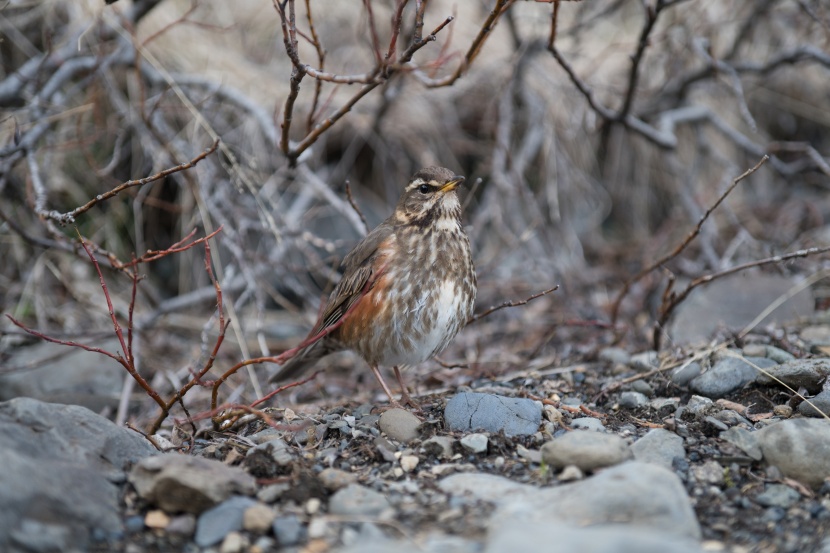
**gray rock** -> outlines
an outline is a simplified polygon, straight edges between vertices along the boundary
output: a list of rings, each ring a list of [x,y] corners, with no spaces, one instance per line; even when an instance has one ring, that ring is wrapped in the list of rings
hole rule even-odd
[[[697,362],[689,362],[691,363],[681,365],[675,368],[671,372],[671,379],[674,384],[683,387],[687,386],[694,378],[696,378],[702,374],[702,366]]]
[[[463,448],[473,453],[484,453],[487,451],[488,441],[488,437],[484,434],[478,433],[475,433],[464,436],[460,441]]]
[[[777,363],[785,363],[795,359],[794,355],[786,351],[771,345],[763,344],[748,344],[742,349],[744,357],[766,357]]]
[[[655,392],[653,387],[649,383],[644,380],[637,380],[631,383],[631,389],[636,392],[642,393],[644,395],[648,397],[653,397]]]
[[[807,401],[803,401],[798,407],[799,412],[803,415],[813,417],[823,417],[830,416],[830,390],[826,390],[819,393]]]
[[[404,443],[409,443],[419,437],[419,428],[422,421],[416,416],[410,412],[403,409],[394,408],[388,410],[381,414],[379,421],[379,429],[392,439]]]
[[[517,521],[511,524],[500,524],[490,531],[489,538],[484,553],[501,553],[511,551],[529,552],[538,551],[564,551],[600,553],[704,553],[696,540],[676,536],[657,529],[611,525],[592,526],[585,528],[558,523],[540,524]]]
[[[285,547],[296,545],[304,539],[305,528],[297,515],[287,515],[276,518],[272,525],[273,532],[279,545]]]
[[[529,497],[540,489],[526,484],[518,483],[501,476],[482,473],[470,472],[454,474],[445,478],[439,482],[439,488],[446,493],[455,496],[470,496],[478,500],[499,504],[512,498],[518,500]]]
[[[529,399],[519,398],[510,398],[498,395],[477,393],[460,393],[451,398],[445,409],[445,419],[449,429],[458,431],[481,430],[496,433],[503,430],[506,436],[528,435],[535,433],[538,429],[541,422],[542,410],[540,403]]]
[[[633,391],[625,391],[620,393],[619,403],[621,407],[631,409],[641,407],[647,405],[648,399],[645,394]]]
[[[329,513],[337,515],[347,515],[378,516],[383,511],[391,506],[384,495],[367,487],[356,484],[352,484],[335,493],[330,499],[329,506]]]
[[[246,454],[249,457],[260,454],[264,454],[275,462],[278,466],[290,466],[295,460],[295,456],[291,447],[281,438],[275,435],[272,439],[266,441],[262,441],[256,446],[248,450]]]
[[[814,487],[821,486],[825,478],[830,477],[830,422],[826,419],[787,419],[770,425],[756,432],[759,440],[759,445],[766,463],[778,467],[784,475]]]
[[[720,434],[720,438],[736,446],[746,453],[752,459],[759,462],[763,457],[759,444],[758,433],[749,431],[739,427],[732,427]]]
[[[632,368],[638,372],[647,372],[659,367],[659,357],[657,351],[646,351],[635,354],[631,356],[630,365]]]
[[[820,391],[823,383],[830,374],[830,359],[824,358],[816,358],[814,359],[799,359],[767,368],[765,373],[759,375],[757,381],[762,384],[773,384],[776,379],[795,389],[802,387],[806,388],[809,392],[814,394]]]
[[[691,413],[699,417],[703,416],[714,407],[714,403],[710,398],[694,395],[693,394],[686,405],[686,409]]]
[[[581,418],[576,418],[571,421],[571,428],[579,430],[589,430],[597,432],[604,432],[607,430],[600,420],[592,417],[579,417]]]
[[[689,388],[700,395],[711,398],[720,398],[755,381],[758,371],[742,358],[733,356],[725,356],[714,364],[710,370],[695,378],[689,384]],[[763,362],[770,362],[766,358]]]
[[[19,398],[0,404],[0,519],[0,551],[84,551],[97,539],[119,538],[123,532],[119,511],[119,489],[113,482],[122,481],[127,464],[156,453],[152,445],[136,433],[120,427],[83,407],[51,404],[28,398]]]
[[[655,428],[650,430],[647,434],[635,442],[630,447],[634,457],[638,461],[660,465],[665,467],[671,469],[675,458],[685,458],[686,453],[683,443],[683,439],[679,436],[667,430],[659,428]]]
[[[584,480],[551,488],[539,488],[526,484],[519,484],[499,476],[477,473],[454,474],[438,482],[439,489],[454,496],[466,495],[475,499],[495,503],[496,507],[491,520],[505,525],[527,523],[544,525],[557,524],[588,526],[616,523],[629,524],[672,533],[676,536],[699,539],[701,534],[695,514],[681,481],[672,471],[656,465],[631,461],[604,470]]]
[[[242,496],[234,496],[206,511],[198,517],[194,541],[201,547],[207,547],[219,543],[230,533],[242,530],[245,509],[257,504],[255,500]]]
[[[764,491],[756,496],[755,500],[761,505],[767,507],[775,507],[788,508],[795,504],[800,498],[800,494],[795,490],[783,484],[769,484]]]
[[[196,517],[192,514],[185,514],[176,517],[172,517],[168,526],[164,529],[167,533],[185,536],[191,536],[194,534],[196,527]]]
[[[625,365],[630,363],[631,356],[625,349],[617,347],[608,347],[601,350],[598,356],[599,360],[608,363]]]
[[[555,468],[560,469],[570,465],[576,466],[583,471],[589,471],[618,464],[632,458],[632,452],[624,440],[615,434],[606,434],[588,431],[571,431],[543,445],[541,449],[542,459],[548,464]]]
[[[706,460],[703,464],[691,467],[691,472],[694,478],[701,484],[708,484],[718,486],[722,486],[724,482],[724,469],[716,460]]]
[[[425,452],[436,456],[442,459],[448,459],[452,457],[453,453],[453,446],[456,440],[449,436],[440,436],[436,435],[424,441],[422,447]]]
[[[104,408],[117,406],[126,373],[121,365],[109,357],[77,348],[43,342],[30,347],[19,348],[6,363],[7,367],[33,367],[0,375],[0,402],[17,397],[30,397],[46,402],[81,405],[97,412]],[[108,339],[94,345],[113,352],[119,351],[120,347],[115,339]]]
[[[227,466],[219,461],[174,453],[170,453],[144,459],[135,466],[130,474],[129,479],[141,497],[170,513],[187,512],[197,514],[213,506],[234,494],[250,495],[254,493],[256,488],[254,478],[238,468]]]

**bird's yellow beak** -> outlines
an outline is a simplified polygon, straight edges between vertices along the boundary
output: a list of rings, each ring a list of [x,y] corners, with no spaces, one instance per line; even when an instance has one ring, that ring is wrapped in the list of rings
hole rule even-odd
[[[461,176],[454,176],[451,180],[442,186],[439,190],[439,192],[444,193],[454,190],[458,185],[464,182],[465,177]]]

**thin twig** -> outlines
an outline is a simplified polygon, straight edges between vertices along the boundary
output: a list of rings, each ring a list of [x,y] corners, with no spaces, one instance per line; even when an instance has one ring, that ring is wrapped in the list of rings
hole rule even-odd
[[[610,316],[612,323],[616,323],[621,303],[634,284],[653,271],[678,256],[700,233],[703,225],[712,213],[725,199],[739,183],[759,169],[770,157],[765,155],[757,164],[734,179],[730,185],[702,215],[694,229],[669,253],[647,266],[624,284],[611,307]]]
[[[559,285],[557,285],[552,288],[536,293],[523,300],[517,301],[506,301],[501,304],[492,307],[481,313],[475,315],[466,322],[467,326],[481,319],[490,315],[495,312],[505,308],[525,305],[531,301],[548,294],[559,289]]]
[[[84,213],[96,205],[115,196],[127,189],[157,181],[171,174],[192,168],[198,163],[216,150],[220,140],[216,140],[211,146],[190,161],[171,168],[166,169],[148,177],[136,180],[131,180],[123,183],[111,190],[103,194],[97,196],[85,204],[71,211],[64,213],[60,213],[56,211],[45,211],[45,205],[36,211],[40,217],[53,220],[63,224],[72,224],[77,216]]]
[[[352,207],[359,217],[363,225],[364,229],[364,233],[368,233],[369,229],[367,221],[364,215],[356,203],[353,197],[352,192],[350,185],[350,181],[346,180],[345,185],[345,191],[349,202]]]

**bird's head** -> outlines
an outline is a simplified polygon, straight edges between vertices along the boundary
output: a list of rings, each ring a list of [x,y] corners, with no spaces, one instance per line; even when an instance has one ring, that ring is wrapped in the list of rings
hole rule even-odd
[[[427,226],[445,217],[460,218],[460,204],[455,189],[465,180],[463,176],[457,175],[448,169],[440,167],[429,167],[420,170],[413,175],[406,187],[397,205],[395,212],[395,221],[400,224],[411,224]]]

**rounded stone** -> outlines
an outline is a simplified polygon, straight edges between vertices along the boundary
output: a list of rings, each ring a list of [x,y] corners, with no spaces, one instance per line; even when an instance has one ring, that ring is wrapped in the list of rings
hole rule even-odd
[[[392,439],[400,442],[407,443],[411,442],[419,437],[419,428],[421,424],[421,420],[413,414],[408,411],[401,409],[395,408],[386,411],[380,416],[379,423],[380,430]]]
[[[633,457],[631,450],[627,443],[617,435],[586,431],[573,431],[544,444],[541,449],[542,458],[546,463],[558,469],[573,465],[584,471],[589,471],[618,464]]]

